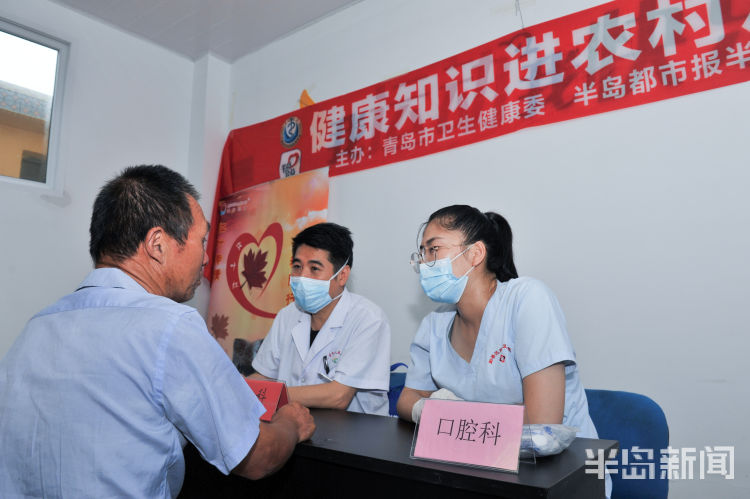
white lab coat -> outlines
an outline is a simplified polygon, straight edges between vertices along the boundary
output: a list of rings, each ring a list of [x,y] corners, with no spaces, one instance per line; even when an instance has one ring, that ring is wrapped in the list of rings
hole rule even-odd
[[[290,386],[305,386],[329,382],[323,375],[342,384],[358,389],[347,410],[369,414],[388,415],[388,401],[390,354],[390,328],[387,318],[381,309],[370,301],[345,289],[338,303],[311,345],[310,340],[311,316],[291,303],[278,313],[252,364],[254,369],[262,375],[284,381]]]

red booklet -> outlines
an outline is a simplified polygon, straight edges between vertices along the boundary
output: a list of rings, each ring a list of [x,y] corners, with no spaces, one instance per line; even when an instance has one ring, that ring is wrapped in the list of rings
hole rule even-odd
[[[263,380],[244,378],[256,396],[266,409],[266,412],[262,415],[260,419],[267,422],[270,421],[273,415],[279,408],[288,403],[288,396],[285,383],[279,381]]]

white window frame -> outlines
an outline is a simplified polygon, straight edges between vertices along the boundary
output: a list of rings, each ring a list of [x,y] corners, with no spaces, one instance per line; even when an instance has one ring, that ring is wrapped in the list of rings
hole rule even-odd
[[[57,51],[57,63],[49,126],[48,145],[46,163],[46,177],[44,183],[36,181],[16,178],[0,175],[0,181],[43,190],[50,194],[61,196],[63,192],[63,174],[58,154],[62,123],[62,108],[65,80],[70,44],[64,41],[1,17],[0,18],[0,30]]]

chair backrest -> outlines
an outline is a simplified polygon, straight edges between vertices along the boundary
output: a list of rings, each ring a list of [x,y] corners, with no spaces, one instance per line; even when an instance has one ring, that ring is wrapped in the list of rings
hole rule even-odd
[[[607,467],[618,471],[611,474],[612,482],[612,499],[638,498],[643,499],[666,499],[668,494],[668,478],[661,478],[660,461],[660,451],[667,448],[669,444],[669,431],[665,415],[659,405],[647,396],[630,392],[586,389],[590,415],[600,438],[619,441],[620,452],[616,461],[619,465]],[[628,462],[624,460],[624,450],[628,451]],[[652,458],[648,459],[648,451],[652,451]],[[645,478],[635,478],[641,474],[645,474]]]
[[[393,372],[400,367],[409,368],[406,364],[399,362],[391,365],[390,371],[390,382],[388,394],[389,402],[389,414],[392,416],[397,416],[396,405],[401,392],[405,384],[406,372]]]

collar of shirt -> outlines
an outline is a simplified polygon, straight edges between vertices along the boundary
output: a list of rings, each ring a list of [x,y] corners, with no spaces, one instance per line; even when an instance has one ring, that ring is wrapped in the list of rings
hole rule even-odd
[[[328,318],[321,331],[325,328],[334,328],[343,326],[344,321],[351,304],[351,297],[347,289],[345,288],[339,300]]]
[[[351,296],[347,289],[345,288],[339,300],[325,323],[320,330],[316,338],[317,342],[314,351],[309,340],[309,334],[311,322],[311,315],[297,308],[299,314],[297,324],[292,329],[291,333],[296,347],[301,358],[307,360],[315,357],[323,347],[329,343],[335,335],[335,330],[342,327],[348,312],[351,307]]]
[[[140,284],[120,269],[116,268],[107,267],[94,269],[84,280],[79,286],[78,289],[89,287],[96,287],[119,288],[127,289],[137,291],[148,292]]]

